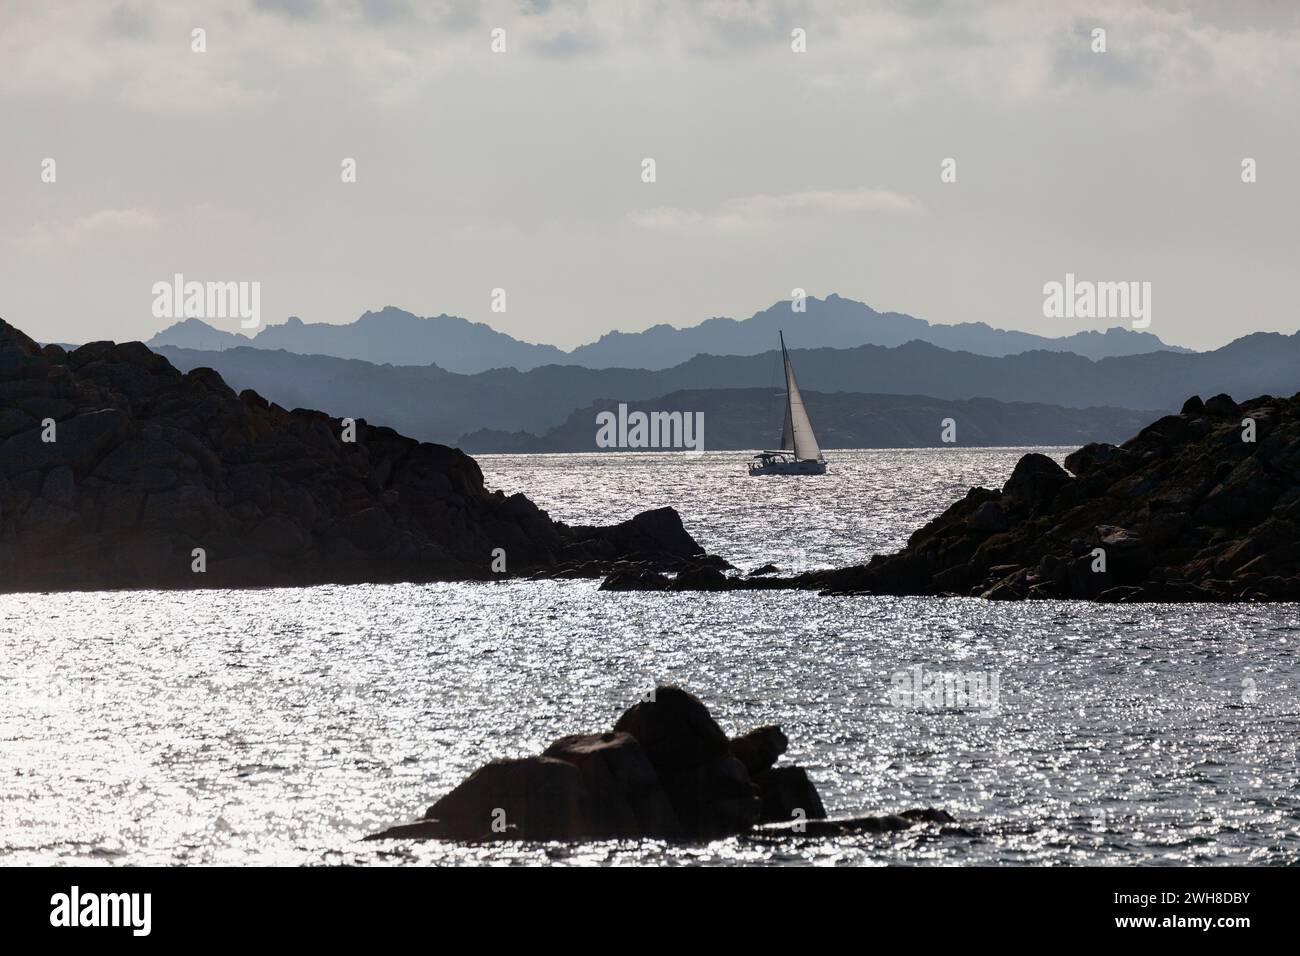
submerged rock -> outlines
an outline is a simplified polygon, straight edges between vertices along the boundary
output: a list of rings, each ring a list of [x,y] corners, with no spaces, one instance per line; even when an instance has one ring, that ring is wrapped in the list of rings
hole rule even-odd
[[[487,763],[427,810],[423,820],[392,827],[365,839],[440,839],[472,841],[503,839],[572,841],[629,838],[704,840],[748,832],[760,823],[790,821],[792,834],[826,817],[820,797],[803,767],[773,765],[789,743],[778,726],[765,726],[729,741],[701,701],[676,686],[659,686],[650,698],[633,705],[619,718],[612,732],[566,736],[552,743],[541,755]],[[868,825],[849,820],[826,832],[847,832],[843,827],[866,829]],[[868,819],[911,821],[905,816]]]
[[[0,320],[0,591],[176,587],[228,587],[494,578],[515,575],[601,577],[632,560],[643,575],[730,566],[705,556],[671,508],[656,509],[611,527],[570,527],[552,520],[525,496],[487,491],[477,462],[456,449],[407,439],[391,429],[302,409],[286,410],[248,389],[237,395],[211,368],[182,373],[140,343],[94,342],[75,349],[41,348],[23,333]]]

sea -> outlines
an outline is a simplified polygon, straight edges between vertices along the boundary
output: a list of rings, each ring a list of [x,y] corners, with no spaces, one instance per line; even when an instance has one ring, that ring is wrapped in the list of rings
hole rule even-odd
[[[817,595],[809,592],[601,593],[595,580],[218,591],[0,595],[0,864],[426,865],[632,865],[1299,864],[1300,608],[1293,605],[1173,606]],[[729,734],[777,722],[791,740],[783,761],[806,768],[831,816],[892,813],[915,807],[944,808],[958,823],[833,838],[755,834],[696,844],[632,841],[580,844],[362,842],[364,835],[414,817],[488,759],[537,753],[559,735],[609,729],[624,709],[659,683],[676,683],[700,697]],[[479,457],[489,487],[525,492],[556,519],[578,524],[619,522],[645,509],[671,504],[700,543],[744,571],[769,562],[786,571],[847,565],[902,546],[911,532],[974,486],[999,487],[1026,449],[832,450],[826,476],[748,477],[743,453],[620,453]]]

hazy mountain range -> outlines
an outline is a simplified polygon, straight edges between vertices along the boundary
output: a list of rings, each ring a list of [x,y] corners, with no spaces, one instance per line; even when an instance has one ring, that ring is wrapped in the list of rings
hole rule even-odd
[[[645,401],[689,389],[772,389],[782,384],[778,352],[749,356],[700,355],[667,370],[598,369],[552,364],[526,371],[499,369],[468,375],[433,367],[380,365],[357,360],[244,347],[219,352],[158,347],[179,369],[212,366],[235,388],[250,387],[285,407],[302,406],[386,424],[420,439],[455,444],[463,436],[484,429],[542,435],[592,403]],[[948,350],[918,340],[894,347],[794,349],[791,354],[805,391],[926,396],[947,401],[981,398],[1082,408],[1177,410],[1190,394],[1289,395],[1300,390],[1300,334],[1255,333],[1214,351],[1201,353],[1157,352],[1092,360],[1070,353],[1033,351],[1001,358]],[[1065,434],[1042,441],[1076,442],[1083,439]],[[808,407],[816,423],[819,410],[811,400]]]
[[[447,315],[423,318],[390,306],[347,324],[307,323],[294,316],[282,324],[265,326],[252,338],[218,329],[198,319],[185,319],[156,334],[147,344],[210,351],[249,347],[358,359],[378,364],[435,365],[448,371],[470,374],[503,367],[526,371],[551,363],[597,368],[669,369],[700,355],[757,355],[773,350],[779,329],[784,329],[790,346],[802,348],[851,348],[864,345],[895,346],[916,340],[954,350],[995,357],[1037,350],[1072,353],[1094,359],[1159,351],[1190,351],[1167,345],[1154,335],[1122,328],[1083,332],[1057,338],[994,328],[982,323],[941,325],[895,312],[880,313],[860,302],[832,294],[824,299],[808,298],[806,312],[794,313],[789,302],[780,302],[744,320],[713,318],[685,329],[662,324],[637,333],[611,332],[568,353],[552,345],[522,342],[485,324]]]
[[[940,446],[942,422],[949,417],[956,423],[955,446],[990,446],[1075,445],[1095,441],[1123,442],[1160,413],[1108,408],[1075,409],[1037,403],[1007,403],[990,399],[946,400],[922,396],[802,391],[805,402],[814,413],[813,426],[823,448],[899,448]],[[628,411],[702,413],[704,417],[704,450],[735,450],[779,447],[785,391],[769,389],[708,389],[679,391],[650,400],[627,403]],[[463,436],[456,444],[467,453],[540,453],[601,451],[596,444],[596,414],[617,409],[614,401],[598,401],[573,412],[565,422],[539,435],[521,431],[512,433],[486,429]]]

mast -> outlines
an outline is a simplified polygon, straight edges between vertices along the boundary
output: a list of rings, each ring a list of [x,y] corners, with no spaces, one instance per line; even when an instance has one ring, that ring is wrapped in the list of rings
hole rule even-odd
[[[782,356],[782,369],[786,384],[786,399],[784,413],[781,444],[780,449],[795,452],[794,437],[794,427],[789,385],[790,379],[790,368],[788,356],[783,338],[783,332],[779,330],[780,341]]]

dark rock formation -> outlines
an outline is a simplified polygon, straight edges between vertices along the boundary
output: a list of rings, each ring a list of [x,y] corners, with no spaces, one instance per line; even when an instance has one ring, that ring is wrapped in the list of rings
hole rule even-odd
[[[615,731],[599,734],[568,736],[555,741],[543,753],[544,757],[565,761],[579,768],[590,796],[592,817],[597,823],[593,830],[610,838],[634,837],[644,833],[660,834],[667,838],[674,838],[682,834],[682,826],[655,769],[642,745],[630,734]]]
[[[495,760],[481,768],[427,810],[424,818],[468,840],[487,839],[495,832],[519,839],[552,840],[574,840],[605,833],[618,814],[596,816],[598,811],[580,767],[566,761],[544,757],[528,757],[519,759]]]
[[[687,836],[698,839],[709,839],[746,831],[760,820],[762,809],[761,793],[739,761],[727,756],[682,769],[665,779],[665,786]]]
[[[767,725],[731,740],[728,746],[731,755],[740,761],[751,776],[763,773],[774,765],[776,761],[788,748],[788,739],[779,726]]]
[[[524,496],[487,491],[475,460],[450,447],[415,442],[390,429],[356,421],[354,441],[345,440],[345,422],[316,411],[281,408],[248,389],[237,396],[212,369],[196,368],[185,374],[140,343],[95,342],[68,352],[57,346],[42,347],[0,320],[0,591],[157,587],[254,586],[489,578],[508,575],[604,576],[634,560],[646,573],[728,565],[705,556],[671,508],[648,512],[612,528],[572,527],[553,521]]]
[[[676,687],[668,686],[656,689],[653,699],[639,702],[625,711],[615,724],[614,729],[631,735],[639,741],[658,773],[665,778],[670,778],[683,771],[729,757],[729,742],[726,735],[713,719],[707,708],[694,696]]]
[[[758,821],[761,809],[760,795],[744,765],[730,754],[728,738],[699,700],[677,687],[657,687],[652,700],[639,702],[627,710],[615,724],[615,730],[630,734],[641,743],[669,795],[686,834],[699,838],[743,831]]]
[[[729,741],[701,701],[677,687],[663,686],[620,716],[613,732],[559,738],[537,757],[493,761],[478,770],[429,809],[422,820],[393,827],[366,839],[443,839],[469,841],[508,839],[569,841],[622,838],[701,840],[749,832],[759,823],[783,824],[770,832],[812,833],[815,825],[826,823],[830,834],[903,828],[917,822],[952,821],[943,811],[917,810],[898,816],[829,821],[815,787],[801,767],[772,765],[789,743],[779,727],[766,726]]]
[[[1000,491],[976,488],[912,536],[904,550],[858,567],[807,576],[797,583],[834,592],[977,595],[992,599],[1053,598],[1165,602],[1255,600],[1300,600],[1300,398],[1261,397],[1239,404],[1224,394],[1205,401],[1189,398],[1180,414],[1161,418],[1119,447],[1092,443],[1067,456],[1064,470],[1043,455],[1025,455]]]
[[[760,792],[760,819],[762,823],[784,822],[793,820],[823,820],[827,815],[819,795],[804,769],[795,765],[771,768],[754,775],[753,779]]]

